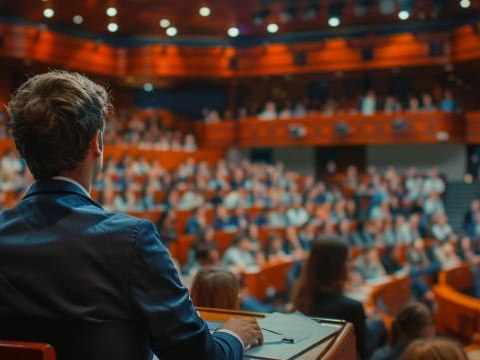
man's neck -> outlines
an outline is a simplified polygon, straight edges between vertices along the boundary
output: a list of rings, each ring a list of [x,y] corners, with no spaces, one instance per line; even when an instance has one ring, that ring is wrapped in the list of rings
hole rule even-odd
[[[60,174],[59,176],[67,178],[72,180],[76,182],[82,186],[84,187],[90,194],[92,185],[91,181],[87,175],[82,173],[78,171],[73,171],[69,172],[65,172]]]

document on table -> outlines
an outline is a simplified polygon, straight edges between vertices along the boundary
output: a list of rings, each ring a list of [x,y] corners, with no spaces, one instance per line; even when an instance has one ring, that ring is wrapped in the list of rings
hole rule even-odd
[[[308,349],[335,334],[339,329],[330,326],[326,326],[299,313],[287,314],[274,313],[268,315],[264,318],[259,320],[260,327],[263,329],[264,341],[264,345],[247,349],[245,353],[245,358],[260,359],[288,360],[294,358]],[[293,339],[293,342],[288,342],[282,341],[286,338]]]

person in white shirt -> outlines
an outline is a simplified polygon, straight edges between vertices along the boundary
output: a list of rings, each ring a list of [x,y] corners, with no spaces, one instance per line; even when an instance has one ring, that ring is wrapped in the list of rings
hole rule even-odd
[[[445,241],[451,237],[449,236],[454,235],[453,228],[449,225],[448,221],[448,217],[444,214],[436,215],[435,222],[432,227],[431,231],[434,238],[440,241]]]
[[[429,177],[424,180],[423,189],[423,193],[427,196],[432,193],[435,192],[439,194],[443,194],[445,190],[445,183],[443,179],[439,176],[439,171],[438,167],[432,167],[429,172]]]
[[[286,214],[288,224],[292,226],[302,226],[309,220],[309,216],[307,211],[306,210],[302,205],[302,203],[300,199],[296,198],[294,201],[293,207],[288,210]]]
[[[376,110],[377,101],[376,100],[376,96],[374,92],[370,90],[362,100],[361,103],[361,114],[365,116],[370,116],[375,114]]]
[[[264,110],[258,115],[258,119],[261,120],[267,121],[276,120],[277,118],[277,112],[275,103],[273,101],[269,101],[265,106]]]

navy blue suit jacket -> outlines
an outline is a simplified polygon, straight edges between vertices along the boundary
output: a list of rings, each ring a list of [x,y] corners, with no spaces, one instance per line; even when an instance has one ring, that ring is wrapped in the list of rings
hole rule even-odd
[[[151,358],[153,351],[161,359],[243,359],[243,350],[239,341],[232,335],[220,332],[211,335],[206,325],[198,316],[187,291],[180,281],[166,248],[161,242],[155,226],[149,221],[107,211],[87,196],[73,183],[54,179],[35,183],[17,206],[0,214],[0,339],[8,339],[49,342],[55,347],[59,360],[107,360],[142,360]]]

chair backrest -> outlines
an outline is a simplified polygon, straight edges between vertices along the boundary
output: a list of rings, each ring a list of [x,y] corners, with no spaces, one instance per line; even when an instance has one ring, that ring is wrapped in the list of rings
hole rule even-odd
[[[53,347],[48,344],[40,343],[21,342],[11,341],[6,341],[0,340],[0,359],[5,360],[56,360],[56,356]]]

